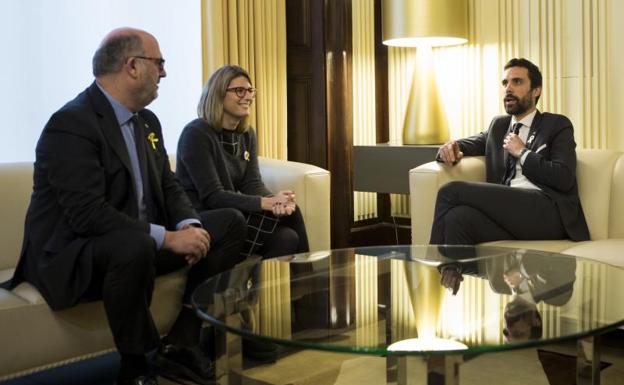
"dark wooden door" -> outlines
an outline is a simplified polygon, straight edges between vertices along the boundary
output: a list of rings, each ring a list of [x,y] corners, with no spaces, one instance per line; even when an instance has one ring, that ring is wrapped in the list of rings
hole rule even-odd
[[[331,172],[331,236],[333,248],[348,247],[353,214],[351,171],[352,136],[351,25],[351,0],[286,0],[287,28],[288,154],[289,160],[314,164],[327,169]]]

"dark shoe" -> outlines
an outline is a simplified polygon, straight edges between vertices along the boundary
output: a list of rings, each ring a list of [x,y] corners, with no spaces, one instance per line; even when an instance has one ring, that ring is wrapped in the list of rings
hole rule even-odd
[[[198,346],[183,348],[177,347],[171,344],[163,344],[159,349],[157,360],[158,370],[159,375],[174,381],[179,380],[189,380],[202,385],[211,385],[216,384],[214,365],[212,361],[204,354]]]
[[[140,376],[135,378],[119,379],[116,380],[115,385],[158,385],[158,383],[157,378],[149,375],[142,375]]]

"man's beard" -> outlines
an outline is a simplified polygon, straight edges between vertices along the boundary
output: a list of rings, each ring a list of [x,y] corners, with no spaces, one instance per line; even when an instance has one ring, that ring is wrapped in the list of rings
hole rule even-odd
[[[526,112],[532,107],[530,94],[526,94],[522,99],[512,95],[508,95],[504,98],[512,98],[516,100],[515,104],[511,106],[507,106],[504,102],[505,110],[509,115],[520,115]]]

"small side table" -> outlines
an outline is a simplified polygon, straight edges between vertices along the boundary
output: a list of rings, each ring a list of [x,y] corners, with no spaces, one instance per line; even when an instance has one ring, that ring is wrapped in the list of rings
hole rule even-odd
[[[353,147],[353,183],[355,191],[362,191],[384,193],[409,194],[409,170],[420,165],[434,160],[440,145],[408,145],[388,143],[383,143],[372,145],[357,145]]]

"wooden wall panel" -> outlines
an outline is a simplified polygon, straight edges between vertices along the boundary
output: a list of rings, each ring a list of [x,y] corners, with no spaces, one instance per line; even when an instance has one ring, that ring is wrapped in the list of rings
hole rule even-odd
[[[353,197],[351,177],[353,132],[351,63],[352,59],[351,0],[324,1],[320,0],[286,0],[287,30],[288,128],[288,159],[313,164],[328,169],[331,173],[331,204],[332,216],[331,231],[332,247],[347,247],[350,242],[350,230],[353,223]]]
[[[314,164],[320,167],[327,168],[327,142],[325,71],[323,29],[323,2],[316,0],[286,0],[287,35],[287,64],[288,156],[289,160]]]
[[[332,247],[346,247],[350,245],[350,231],[353,221],[352,154],[353,135],[352,96],[352,29],[351,0],[336,0],[326,3],[325,14],[325,51],[326,69],[327,127],[328,167],[331,173],[332,219]]]

